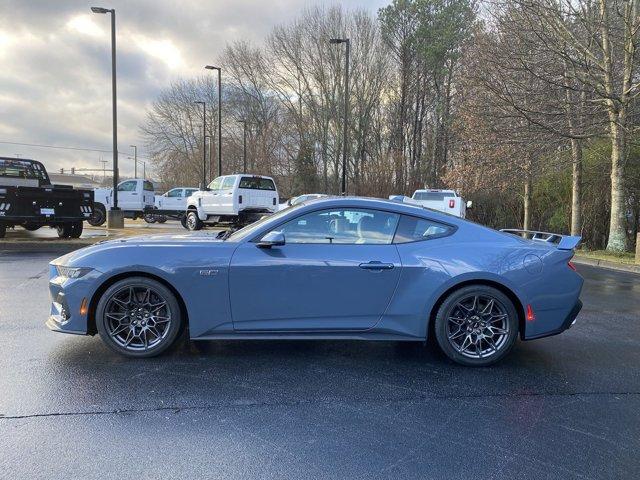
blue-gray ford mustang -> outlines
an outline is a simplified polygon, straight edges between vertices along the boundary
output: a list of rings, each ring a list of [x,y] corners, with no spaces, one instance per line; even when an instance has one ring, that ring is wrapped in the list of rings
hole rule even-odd
[[[230,339],[339,339],[423,341],[433,334],[444,353],[459,364],[482,366],[492,364],[505,356],[518,338],[528,340],[560,333],[572,325],[581,307],[579,296],[583,282],[570,261],[580,237],[545,238],[550,241],[529,240],[509,233],[499,232],[456,217],[415,206],[390,201],[359,198],[324,198],[292,207],[228,235],[194,234],[143,237],[108,241],[84,248],[52,261],[50,270],[51,314],[46,324],[54,331],[86,335],[98,334],[111,349],[130,357],[146,357],[159,354],[171,346],[186,328],[192,340]]]

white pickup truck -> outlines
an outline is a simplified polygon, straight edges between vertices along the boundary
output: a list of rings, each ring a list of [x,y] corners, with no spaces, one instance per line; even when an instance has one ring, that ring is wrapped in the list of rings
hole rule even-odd
[[[117,188],[118,194],[118,208],[123,211],[126,218],[131,218],[135,219],[144,217],[145,210],[154,208],[154,186],[150,181],[142,179],[131,179],[119,183]],[[106,211],[111,209],[113,202],[113,188],[99,188],[94,190],[94,203],[93,216],[87,221],[93,226],[98,226],[103,224],[106,220]]]
[[[183,225],[190,230],[200,230],[205,225],[227,224],[237,227],[248,225],[264,216],[277,212],[279,207],[279,197],[275,182],[269,177],[250,174],[236,174],[218,177],[211,182],[205,190],[196,191],[187,200],[187,214]]]
[[[153,212],[145,213],[144,218],[147,223],[165,223],[168,217],[183,221],[186,210],[187,200],[192,194],[198,191],[198,188],[186,187],[176,187],[161,195],[155,195],[155,203]]]
[[[430,189],[421,189],[415,191],[411,198],[400,195],[392,195],[388,199],[410,204],[419,205],[434,210],[450,214],[464,219],[466,215],[466,209],[472,208],[472,201],[465,202],[463,198],[458,195],[454,190]]]

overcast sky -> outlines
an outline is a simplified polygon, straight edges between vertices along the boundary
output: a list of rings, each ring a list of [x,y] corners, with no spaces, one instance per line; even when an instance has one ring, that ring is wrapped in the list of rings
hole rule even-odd
[[[111,153],[62,150],[12,145],[4,142],[38,144],[111,150],[110,24],[108,15],[91,14],[90,7],[95,3],[69,0],[0,0],[0,156],[20,156],[42,160],[50,171],[72,167],[101,168],[100,158],[111,161]],[[146,155],[138,132],[147,108],[161,90],[175,78],[201,75],[204,63],[215,63],[227,41],[247,39],[260,44],[273,26],[298,15],[305,7],[316,4],[340,4],[347,8],[365,8],[373,12],[389,2],[382,0],[345,0],[341,2],[318,0],[135,0],[99,2],[94,5],[117,9],[118,95],[118,135],[121,175],[131,175],[134,161],[128,159],[131,144],[139,144],[139,158]]]

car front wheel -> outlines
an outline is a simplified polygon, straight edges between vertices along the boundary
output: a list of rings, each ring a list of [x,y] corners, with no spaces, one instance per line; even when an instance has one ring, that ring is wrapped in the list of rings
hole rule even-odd
[[[143,358],[155,356],[163,352],[174,343],[182,329],[182,317],[178,302],[171,290],[158,281],[144,277],[130,277],[119,281],[108,288],[101,297],[96,308],[96,327],[103,341],[116,352],[129,357]]]
[[[518,316],[513,302],[501,291],[489,286],[481,285],[471,285],[452,292],[444,301],[438,310],[435,320],[435,331],[437,342],[444,353],[455,362],[469,366],[487,366],[498,362],[511,350],[518,336]]]
[[[204,226],[202,221],[198,217],[197,212],[193,211],[188,211],[186,219],[186,226],[188,230],[193,231],[201,230]]]

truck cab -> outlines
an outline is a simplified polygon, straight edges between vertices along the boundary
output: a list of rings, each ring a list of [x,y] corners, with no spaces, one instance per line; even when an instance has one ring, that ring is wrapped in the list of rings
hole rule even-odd
[[[269,215],[278,211],[279,199],[278,192],[274,181],[271,177],[249,174],[235,174],[217,177],[209,184],[206,189],[197,191],[187,199],[187,215],[185,225],[189,230],[199,230],[206,224],[210,225],[225,224],[236,226],[243,226],[253,222],[265,215]]]
[[[154,209],[154,186],[149,180],[143,179],[130,179],[119,183],[117,188],[118,194],[118,208],[123,211],[125,217],[135,219],[143,217],[145,210]],[[100,188],[94,190],[94,214],[88,222],[94,226],[102,225],[106,220],[106,211],[110,210],[113,204],[113,188]]]

